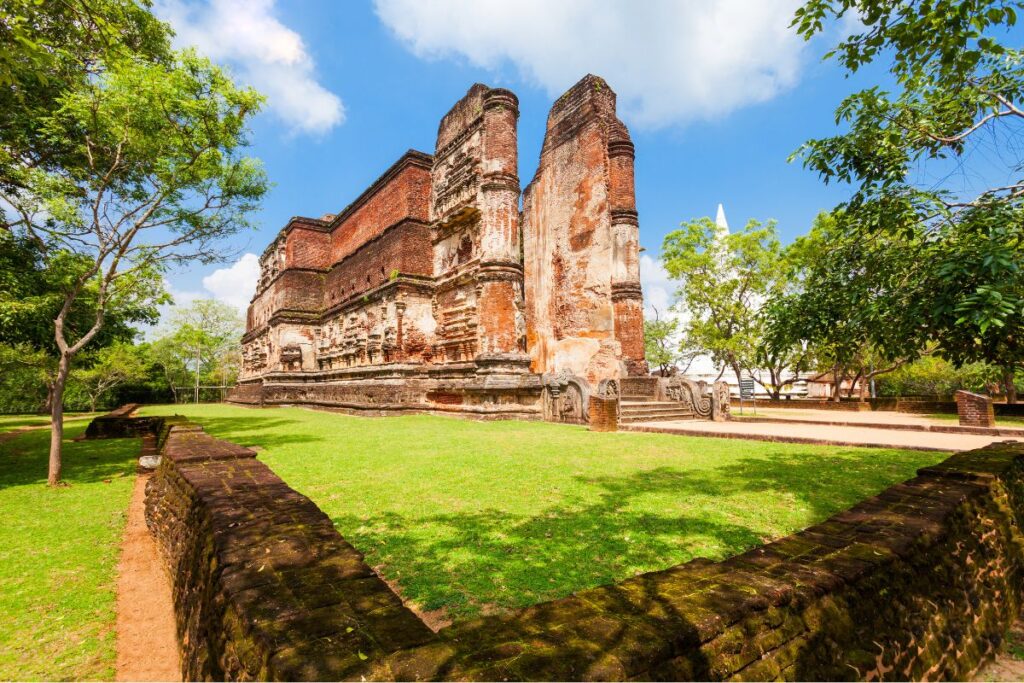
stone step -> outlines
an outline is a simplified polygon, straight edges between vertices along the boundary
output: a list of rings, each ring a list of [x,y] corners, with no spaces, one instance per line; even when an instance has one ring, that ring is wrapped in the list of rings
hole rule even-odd
[[[620,415],[619,422],[623,424],[629,423],[644,422],[669,421],[692,420],[696,419],[692,413],[681,411],[677,413],[661,413],[654,415]]]
[[[620,404],[620,414],[619,421],[623,423],[656,421],[683,420],[694,419],[694,414],[680,403],[672,401],[632,401],[622,400]]]

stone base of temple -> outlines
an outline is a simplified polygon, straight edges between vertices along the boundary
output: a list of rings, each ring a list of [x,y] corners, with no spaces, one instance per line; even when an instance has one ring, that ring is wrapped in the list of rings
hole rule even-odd
[[[448,364],[425,370],[422,366],[396,364],[366,368],[354,368],[318,372],[270,373],[260,380],[241,383],[230,391],[227,400],[233,403],[264,406],[277,405],[303,405],[365,415],[391,415],[407,413],[457,414],[478,419],[515,419],[538,420],[544,417],[541,403],[542,383],[540,375],[522,372],[518,359],[493,359],[486,363]]]

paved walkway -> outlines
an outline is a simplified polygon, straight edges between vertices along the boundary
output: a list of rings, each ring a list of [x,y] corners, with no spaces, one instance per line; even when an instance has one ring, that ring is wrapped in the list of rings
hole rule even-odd
[[[731,408],[732,415],[737,421],[746,418],[762,418],[783,419],[832,423],[836,422],[855,423],[905,425],[928,425],[955,426],[959,423],[955,420],[945,420],[924,415],[901,413],[894,411],[852,411],[809,409],[766,408],[754,410],[745,405],[743,415],[739,415],[739,409],[735,407]]]
[[[744,423],[738,420],[723,422],[686,420],[682,421],[642,422],[619,426],[624,431],[646,431],[729,438],[742,438],[767,441],[899,448],[946,451],[968,450],[985,446],[993,442],[1005,440],[1012,437],[896,430],[856,426],[842,426],[793,423]]]

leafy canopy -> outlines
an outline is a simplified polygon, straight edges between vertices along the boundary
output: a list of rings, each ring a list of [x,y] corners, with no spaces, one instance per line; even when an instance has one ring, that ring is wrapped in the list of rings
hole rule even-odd
[[[1011,30],[1024,3],[1017,0],[912,1],[854,0],[811,0],[798,10],[793,25],[809,40],[831,20],[854,14],[863,26],[828,53],[852,74],[870,62],[885,61],[897,87],[893,93],[876,86],[849,95],[836,110],[836,122],[846,131],[829,138],[810,140],[793,155],[828,182],[852,183],[852,198],[837,208],[832,262],[842,283],[864,296],[858,318],[866,316],[887,328],[878,348],[890,358],[930,344],[954,363],[989,362],[1012,368],[1024,362],[1024,207],[1024,159],[1016,141],[1024,130],[1024,54],[1015,43]],[[883,256],[883,261],[867,270],[857,270],[868,263],[862,255]],[[907,318],[883,317],[886,308]],[[829,301],[810,308],[822,311]],[[874,299],[892,295],[888,302]]]
[[[764,301],[785,286],[783,256],[774,221],[763,223],[751,219],[743,229],[731,233],[718,227],[710,218],[705,217],[684,223],[681,228],[666,235],[662,253],[664,266],[670,277],[679,282],[677,307],[685,314],[685,337],[694,350],[708,354],[716,364],[731,367],[738,377],[742,369],[752,369],[761,332],[759,310]]]

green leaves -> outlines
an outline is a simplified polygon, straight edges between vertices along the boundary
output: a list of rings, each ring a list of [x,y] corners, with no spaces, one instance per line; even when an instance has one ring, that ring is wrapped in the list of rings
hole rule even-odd
[[[832,137],[808,141],[792,156],[826,180],[852,184],[852,198],[836,208],[837,228],[823,235],[829,271],[812,265],[804,276],[811,285],[798,301],[805,321],[822,320],[820,326],[802,331],[811,338],[832,339],[834,349],[844,346],[823,321],[869,329],[868,340],[890,358],[931,345],[956,364],[983,361],[1011,366],[1024,362],[1021,340],[1024,322],[1023,159],[1014,141],[1024,123],[1020,99],[1024,89],[1024,55],[1016,44],[1005,42],[1023,4],[1018,0],[963,0],[959,2],[886,2],[882,0],[813,0],[798,11],[793,24],[806,39],[823,31],[824,21],[856,13],[864,28],[841,41],[832,54],[851,74],[868,62],[885,60],[896,87],[888,93],[875,86],[850,95],[836,109],[836,123],[846,129]],[[1007,177],[1003,186],[977,189],[977,177]],[[856,308],[841,305],[843,296],[834,292],[854,292],[861,300]]]
[[[687,313],[685,336],[693,350],[709,354],[717,364],[726,364],[734,368],[748,367],[753,363],[761,334],[758,310],[765,299],[785,287],[786,268],[774,221],[763,223],[751,219],[743,229],[731,233],[718,227],[709,217],[684,222],[681,229],[670,233],[664,239],[662,254],[663,264],[670,277],[680,283],[678,307]]]

